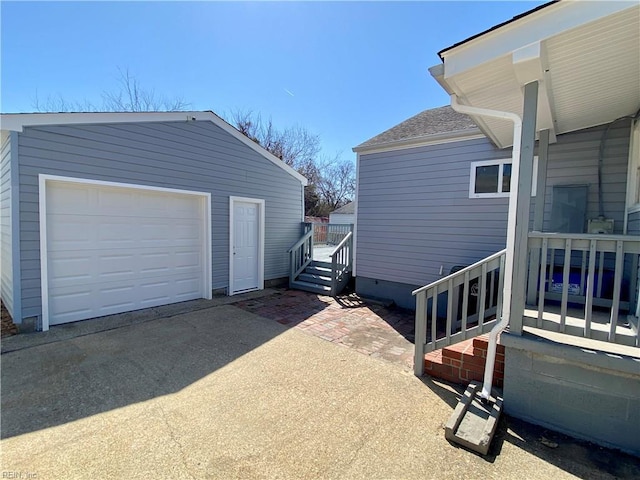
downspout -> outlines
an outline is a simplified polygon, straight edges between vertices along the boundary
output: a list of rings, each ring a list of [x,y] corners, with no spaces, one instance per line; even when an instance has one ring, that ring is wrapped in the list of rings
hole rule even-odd
[[[514,125],[513,136],[511,183],[509,201],[505,266],[502,315],[500,320],[490,332],[483,386],[480,397],[489,400],[491,391],[497,346],[497,340],[500,333],[508,326],[510,319],[512,288],[516,224],[517,191],[520,163],[520,148],[522,132],[522,120],[520,116],[511,112],[506,112],[468,106],[458,103],[457,97],[454,93],[451,97],[451,107],[456,111],[465,114],[483,116],[512,121]]]

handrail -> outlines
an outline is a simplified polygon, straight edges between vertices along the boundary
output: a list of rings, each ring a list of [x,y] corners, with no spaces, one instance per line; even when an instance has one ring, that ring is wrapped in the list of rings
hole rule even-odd
[[[301,237],[286,253],[290,253],[301,246],[301,245],[313,235],[313,229],[312,229]]]
[[[482,265],[491,261],[499,258],[506,253],[506,249],[502,250],[473,264],[451,274],[446,276],[441,279],[419,288],[413,291],[412,294],[414,296],[422,292],[448,282],[452,277],[460,276],[464,276],[468,272],[482,266]]]
[[[333,251],[332,250],[331,257],[332,257],[337,254],[338,251],[344,247],[344,246],[353,235],[353,233],[349,232],[344,238],[336,247]]]
[[[424,355],[429,351],[433,351],[488,332],[496,326],[501,316],[504,279],[506,250],[502,250],[426,286],[416,289],[412,294],[416,296],[414,372],[418,377],[424,375]],[[446,308],[446,320],[444,337],[437,338],[438,328],[438,295],[447,293]],[[471,303],[473,283],[477,285],[475,305]],[[458,307],[458,301],[452,300],[457,291],[461,294],[461,311]],[[429,342],[427,335],[428,314],[430,309],[430,317],[431,337]]]
[[[349,232],[333,251],[331,255],[331,295],[334,296],[338,294],[348,282],[350,277],[350,273],[352,269],[353,257],[353,249],[352,232]]]
[[[640,237],[631,235],[550,233],[528,232],[528,250],[539,254],[531,255],[529,268],[528,305],[522,320],[512,331],[520,335],[524,326],[621,345],[640,347],[640,330],[632,323],[638,321],[632,313],[637,290],[637,276],[640,253]],[[630,314],[620,322],[621,313],[626,311]]]

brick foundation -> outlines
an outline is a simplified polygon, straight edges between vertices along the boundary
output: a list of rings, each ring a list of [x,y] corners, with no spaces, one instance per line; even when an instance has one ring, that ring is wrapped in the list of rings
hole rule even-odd
[[[433,377],[438,378],[454,383],[465,385],[472,381],[483,381],[486,357],[488,346],[488,335],[483,335],[425,355],[425,373]],[[502,388],[504,375],[504,346],[498,344],[493,377],[493,385]]]
[[[17,334],[18,330],[16,326],[13,322],[11,317],[2,302],[0,302],[1,331],[1,336],[2,338],[13,335]]]

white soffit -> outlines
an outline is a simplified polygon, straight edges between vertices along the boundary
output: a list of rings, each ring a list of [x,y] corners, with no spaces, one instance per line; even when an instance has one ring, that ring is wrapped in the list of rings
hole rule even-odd
[[[457,63],[455,53],[445,52],[444,76],[438,80],[460,98],[461,103],[478,107],[522,113],[523,85],[534,80],[540,81],[537,130],[550,129],[553,142],[555,133],[560,134],[610,122],[621,116],[633,114],[640,108],[640,5],[620,2],[596,2],[615,4],[619,10],[606,16],[555,34],[548,38],[512,49],[506,53],[464,70]],[[499,147],[506,147],[512,144],[512,127],[510,123],[492,119],[473,117],[477,124]],[[593,13],[591,2],[567,2],[588,12]],[[527,17],[502,28],[512,30],[522,21],[527,28]],[[454,51],[475,42],[487,43],[480,37],[450,51]],[[530,15],[537,18],[551,7]]]

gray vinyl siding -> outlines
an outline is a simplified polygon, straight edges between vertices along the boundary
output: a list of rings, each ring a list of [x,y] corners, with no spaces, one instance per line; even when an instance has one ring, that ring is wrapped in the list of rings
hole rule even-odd
[[[475,139],[445,144],[420,147],[382,153],[360,154],[359,170],[357,234],[357,276],[411,285],[425,285],[439,279],[441,265],[444,276],[456,265],[469,265],[505,247],[508,204],[508,198],[469,198],[471,162],[511,157],[511,149],[499,150],[487,139]],[[589,184],[588,218],[598,217],[598,181],[597,176],[598,148],[605,126],[558,136],[557,142],[549,147],[544,229],[548,231],[554,185]],[[615,233],[622,233],[624,216],[629,139],[629,125],[622,123],[610,130],[606,144],[603,180],[605,216],[615,219]]]
[[[186,122],[38,127],[27,128],[19,135],[20,161],[21,256],[23,316],[41,315],[38,184],[38,173],[205,192],[211,192],[212,224],[212,288],[228,287],[229,241],[229,195],[265,199],[265,280],[288,276],[288,249],[299,236],[302,217],[302,186],[298,180],[211,122]]]
[[[2,145],[0,157],[0,296],[9,313],[14,317],[13,287],[12,234],[11,195],[12,191],[11,178],[12,174],[11,167],[11,138],[9,135]]]
[[[508,198],[469,199],[470,164],[474,161],[509,158],[510,152],[495,148],[487,138],[464,141],[360,156],[359,170],[357,236],[357,276],[415,285],[423,285],[441,278],[439,274],[441,265],[445,275],[456,265],[468,265],[505,247]]]
[[[552,206],[553,185],[588,185],[587,219],[599,217],[598,196],[598,152],[601,139],[606,125],[559,136],[557,143],[550,145],[545,202],[544,230],[549,231]],[[630,136],[630,123],[622,122],[611,128],[608,134],[604,153],[603,174],[602,179],[605,217],[614,219],[614,233],[623,234]]]

